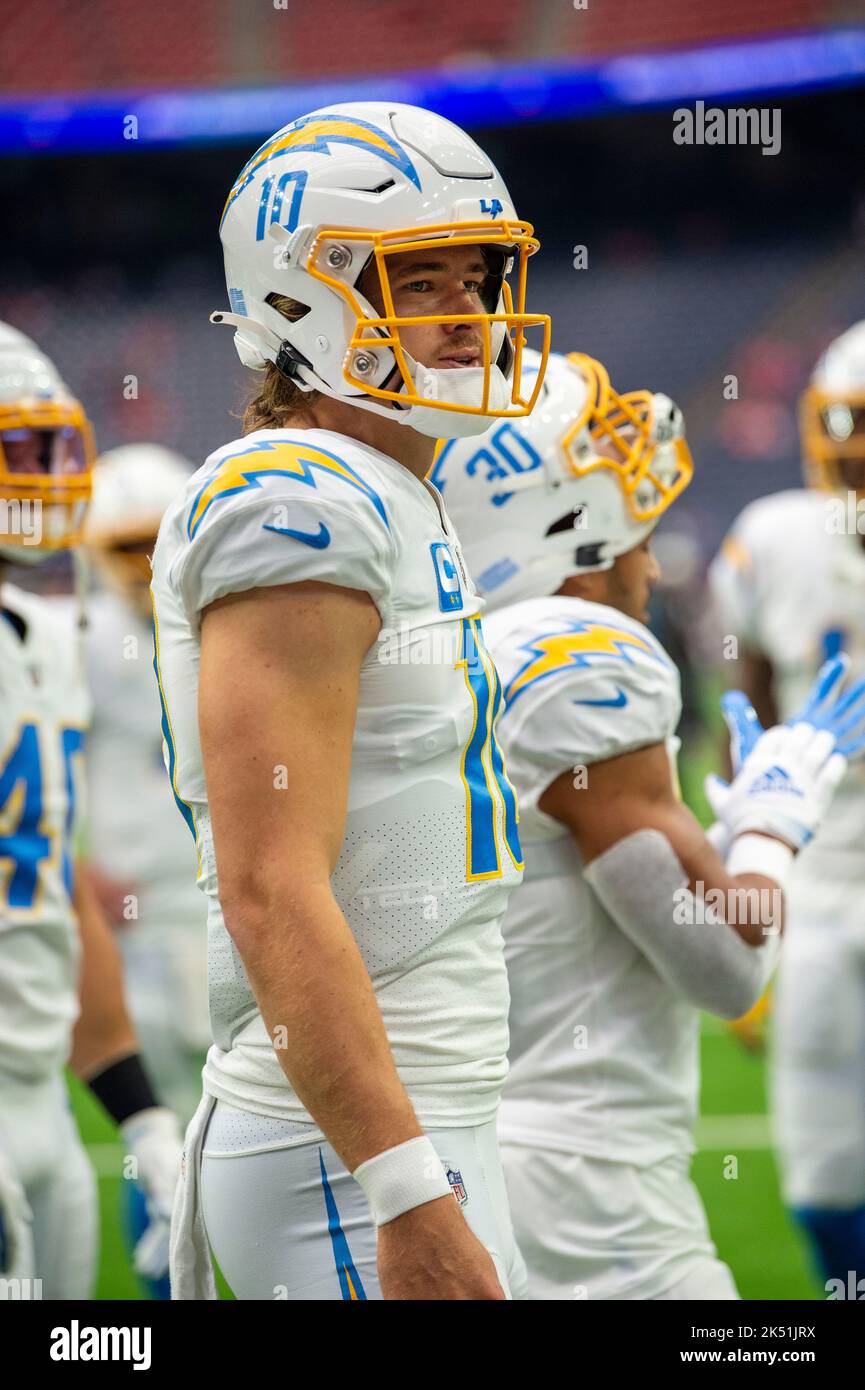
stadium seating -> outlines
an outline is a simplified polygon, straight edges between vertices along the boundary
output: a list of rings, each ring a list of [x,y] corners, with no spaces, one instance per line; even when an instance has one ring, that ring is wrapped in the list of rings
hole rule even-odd
[[[527,7],[516,0],[438,0],[434,5],[419,6],[411,0],[379,0],[376,5],[348,0],[294,0],[258,6],[213,5],[212,0],[149,0],[148,4],[118,4],[113,0],[67,0],[61,7],[19,6],[7,16],[0,56],[0,90],[7,94],[69,92],[111,89],[278,83],[349,74],[371,74],[464,63],[577,55],[587,57],[834,24],[862,18],[858,0],[762,0],[760,6],[746,0],[618,0],[614,6],[591,2],[583,10],[565,0],[543,0]]]

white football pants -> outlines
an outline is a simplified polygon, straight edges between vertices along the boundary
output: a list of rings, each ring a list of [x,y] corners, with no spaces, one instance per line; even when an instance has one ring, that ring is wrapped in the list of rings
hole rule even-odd
[[[376,1232],[365,1195],[327,1141],[309,1142],[307,1136],[313,1127],[242,1112],[218,1100],[204,1139],[201,1173],[201,1198],[208,1239],[218,1264],[238,1300],[381,1300],[376,1267]],[[489,1251],[505,1293],[511,1298],[525,1298],[525,1269],[514,1239],[493,1121],[477,1127],[429,1131],[470,1227]]]
[[[644,1168],[567,1153],[508,1143],[500,1146],[515,1233],[527,1266],[529,1297],[536,1300],[723,1300],[739,1298],[729,1269],[718,1259],[709,1234],[702,1201],[689,1176],[689,1158],[677,1156]]]
[[[778,1147],[784,1195],[788,1205],[836,1208],[858,1207],[865,1202],[865,931],[842,921],[815,923],[791,918],[787,928],[776,981],[772,1034],[771,1103],[775,1143]]]
[[[0,1146],[6,1203],[12,1208],[13,1237],[17,1250],[7,1280],[41,1280],[41,1298],[48,1300],[81,1300],[91,1298],[97,1255],[98,1229],[97,1181],[74,1122],[62,1075],[57,1075],[41,1083],[16,1081],[0,1075]],[[20,1297],[7,1285],[3,1287],[4,1297]]]

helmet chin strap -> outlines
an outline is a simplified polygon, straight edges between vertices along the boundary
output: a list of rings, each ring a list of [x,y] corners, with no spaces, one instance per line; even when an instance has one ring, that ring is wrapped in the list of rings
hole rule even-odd
[[[316,390],[335,400],[378,414],[433,438],[468,438],[484,433],[497,416],[493,414],[471,413],[437,407],[435,402],[443,398],[449,403],[477,407],[483,398],[485,369],[472,367],[441,369],[427,367],[405,354],[417,394],[425,399],[423,403],[380,402],[370,396],[342,394],[320,378],[305,359],[301,360],[286,341],[277,345],[273,331],[253,320],[230,311],[216,311],[209,315],[212,323],[233,326],[243,338],[249,335],[260,340],[261,347],[249,345],[250,350],[242,355],[247,366],[262,369],[271,360],[284,371],[289,362],[296,367],[289,375],[301,390]],[[511,402],[511,391],[506,377],[497,365],[490,365],[488,403],[493,412],[504,411]]]
[[[496,418],[496,414],[471,413],[439,408],[434,402],[442,397],[450,403],[478,407],[483,397],[485,369],[472,367],[444,369],[428,368],[418,364],[412,373],[418,394],[431,403],[412,403],[401,418],[401,422],[421,433],[435,438],[470,438],[485,433]],[[489,368],[488,406],[493,413],[505,410],[511,403],[511,392],[508,382],[497,365]]]
[[[437,407],[435,402],[441,395],[450,403],[479,406],[483,393],[483,368],[436,369],[424,367],[406,354],[417,393],[428,397],[430,404],[377,401],[374,397],[345,395],[338,392],[309,369],[300,368],[297,375],[291,378],[307,389],[315,389],[333,399],[379,415],[435,439],[472,437],[484,433],[496,417],[492,415],[468,413]],[[500,370],[493,366],[490,370],[489,406],[494,410],[504,410],[511,401],[509,385]],[[305,379],[300,375],[304,370],[308,373]]]

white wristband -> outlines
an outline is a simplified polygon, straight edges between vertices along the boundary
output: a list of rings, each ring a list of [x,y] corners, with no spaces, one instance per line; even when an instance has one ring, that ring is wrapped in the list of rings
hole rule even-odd
[[[419,1136],[386,1150],[363,1162],[352,1174],[366,1194],[376,1226],[381,1226],[416,1207],[451,1194],[451,1188],[442,1163],[431,1141],[425,1136]]]
[[[745,833],[735,838],[728,854],[725,867],[730,875],[757,874],[773,879],[783,889],[788,879],[795,855],[793,849],[782,841],[762,835]]]

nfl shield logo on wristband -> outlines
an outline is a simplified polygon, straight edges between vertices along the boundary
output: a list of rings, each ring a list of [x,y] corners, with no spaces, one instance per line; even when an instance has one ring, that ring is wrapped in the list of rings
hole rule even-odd
[[[454,1196],[460,1206],[464,1206],[468,1200],[465,1186],[462,1180],[461,1172],[457,1170],[453,1170],[449,1164],[445,1164],[447,1178]]]

